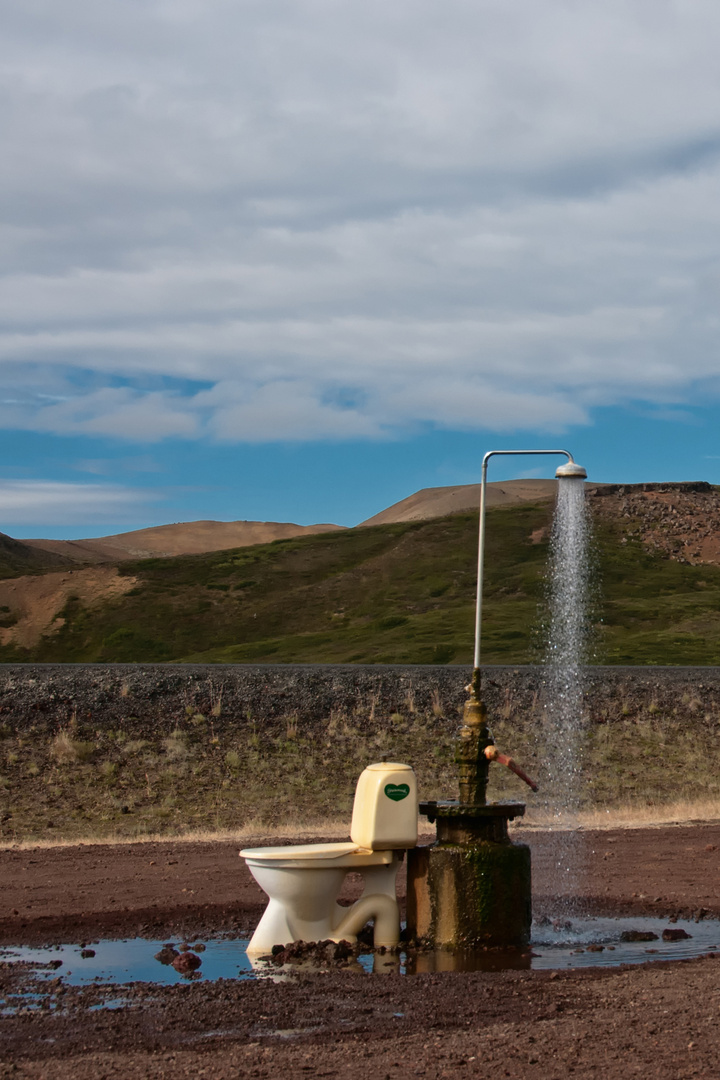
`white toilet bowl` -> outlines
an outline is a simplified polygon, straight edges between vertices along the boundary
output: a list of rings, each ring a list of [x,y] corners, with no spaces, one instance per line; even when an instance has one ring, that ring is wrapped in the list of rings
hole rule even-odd
[[[274,945],[296,941],[345,940],[354,942],[358,933],[368,920],[374,919],[374,946],[394,947],[399,941],[400,923],[395,884],[400,861],[397,851],[414,847],[417,841],[417,788],[414,773],[409,766],[396,763],[378,763],[367,768],[360,777],[356,790],[350,842],[245,849],[240,852],[257,882],[269,898],[268,905],[248,946],[249,957],[269,953]],[[350,908],[341,906],[336,901],[346,875],[354,871],[364,876],[364,892]]]

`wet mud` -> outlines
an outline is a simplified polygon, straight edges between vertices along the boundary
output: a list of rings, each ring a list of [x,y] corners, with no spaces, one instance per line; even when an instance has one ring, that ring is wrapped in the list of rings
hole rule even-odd
[[[296,972],[262,980],[179,981],[176,985],[66,985],[61,972],[41,974],[45,992],[33,997],[33,970],[5,963],[0,966],[0,1077],[84,1078],[333,1076],[424,1077],[486,1076],[520,1078],[579,1076],[717,1077],[720,1046],[720,963],[711,952],[697,959],[614,968],[571,968],[561,971],[439,972],[403,977],[394,968],[369,976],[350,967]],[[238,845],[168,843],[0,851],[0,943],[7,945],[74,943],[90,950],[96,937],[143,937],[175,943],[251,933],[264,906],[262,896],[237,855]],[[720,824],[585,834],[583,901],[597,914],[655,915],[669,921],[720,918]],[[528,831],[521,836],[532,848],[536,916],[551,918],[557,899],[549,889],[553,859],[552,836]],[[349,880],[343,892],[348,903],[359,893],[359,882]]]

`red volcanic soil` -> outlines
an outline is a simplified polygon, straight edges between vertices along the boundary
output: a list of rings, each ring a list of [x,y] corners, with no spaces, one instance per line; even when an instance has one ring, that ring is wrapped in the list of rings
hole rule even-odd
[[[211,1078],[297,1076],[543,1078],[576,1077],[720,1077],[720,960],[711,955],[697,960],[614,968],[366,976],[340,970],[299,974],[288,980],[196,982],[165,987],[136,986],[113,992],[118,1008],[93,1009],[103,998],[99,988],[58,986],[50,1007],[9,1015],[0,1009],[0,1077],[73,1078],[207,1077]],[[102,935],[181,939],[192,934],[249,934],[263,907],[262,895],[237,855],[237,843],[156,843],[0,851],[0,941],[5,944],[79,942]],[[720,824],[585,833],[584,891],[596,912],[720,917]],[[536,908],[552,907],[551,838],[527,831],[532,850]],[[17,989],[9,964],[0,964],[0,989],[5,995]],[[357,881],[347,883],[346,900],[357,894]]]

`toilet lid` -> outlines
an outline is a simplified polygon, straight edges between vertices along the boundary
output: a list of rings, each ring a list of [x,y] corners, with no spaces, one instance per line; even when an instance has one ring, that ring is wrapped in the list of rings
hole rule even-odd
[[[246,858],[261,858],[265,860],[283,860],[324,859],[331,860],[354,853],[367,853],[366,849],[362,849],[352,842],[331,843],[302,845],[293,845],[244,849],[239,852],[240,856]]]

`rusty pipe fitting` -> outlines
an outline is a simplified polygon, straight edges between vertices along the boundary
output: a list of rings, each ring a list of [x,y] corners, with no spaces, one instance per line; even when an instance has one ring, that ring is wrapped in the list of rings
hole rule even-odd
[[[530,787],[533,792],[538,792],[538,786],[515,762],[512,758],[498,751],[497,747],[493,745],[487,745],[483,752],[489,762],[493,761],[506,766],[512,771]]]

